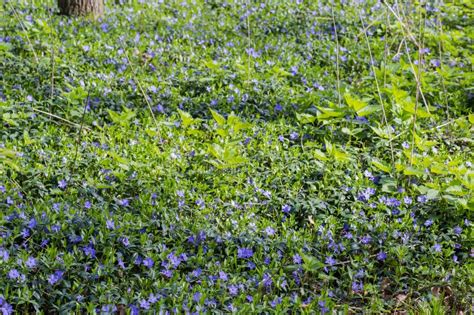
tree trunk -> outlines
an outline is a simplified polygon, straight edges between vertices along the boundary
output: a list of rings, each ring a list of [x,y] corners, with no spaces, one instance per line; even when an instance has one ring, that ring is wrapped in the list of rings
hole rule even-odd
[[[97,17],[103,14],[104,9],[104,5],[103,0],[58,0],[58,5],[60,10],[60,14],[71,16],[78,16],[91,15]]]

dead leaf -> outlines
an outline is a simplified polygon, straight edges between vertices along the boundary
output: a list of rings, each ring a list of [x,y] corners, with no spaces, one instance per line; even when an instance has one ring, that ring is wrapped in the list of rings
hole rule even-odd
[[[400,303],[401,303],[405,301],[407,297],[407,295],[403,294],[398,294],[395,298],[399,304]]]
[[[438,297],[441,291],[441,288],[439,287],[432,287],[431,290],[432,294],[437,297]]]

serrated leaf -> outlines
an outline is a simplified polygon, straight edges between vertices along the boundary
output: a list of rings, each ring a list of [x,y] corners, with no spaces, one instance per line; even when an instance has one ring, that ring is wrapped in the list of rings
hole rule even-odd
[[[303,267],[306,271],[313,272],[317,271],[325,267],[325,264],[320,261],[314,257],[309,255],[307,255],[301,251],[300,252],[300,256],[302,257],[304,264],[303,262]]]
[[[226,121],[226,119],[221,115],[217,112],[211,109],[210,110],[212,115],[214,119],[217,123],[220,127],[221,126],[225,125]]]
[[[367,116],[377,111],[378,111],[379,107],[374,105],[368,105],[360,110],[356,111],[357,115],[362,117]]]
[[[424,175],[424,173],[423,171],[410,166],[408,167],[406,167],[403,171],[404,175],[407,175],[412,176],[412,175],[416,176],[420,176]]]
[[[186,128],[194,123],[194,119],[190,114],[179,109],[178,108],[178,112],[182,121],[182,124],[184,128]]]
[[[338,118],[343,117],[347,114],[346,113],[345,111],[341,109],[325,108],[321,107],[317,107],[320,112],[317,113],[317,116],[318,120],[323,120],[331,118]]]
[[[319,150],[320,149],[315,149],[313,152],[315,158],[319,160],[324,161],[328,160],[328,159],[325,153]]]
[[[346,153],[336,149],[333,151],[333,155],[336,161],[341,162],[346,162],[350,161],[350,155]]]
[[[387,172],[385,173],[390,173],[391,171],[391,167],[385,164],[380,161],[376,160],[373,160],[371,163],[377,168],[382,171]]]
[[[441,164],[437,163],[434,163],[430,169],[430,170],[432,173],[437,174],[444,175],[448,173],[448,172],[445,166]]]
[[[369,105],[367,103],[359,99],[357,99],[348,94],[345,94],[344,97],[346,101],[350,108],[351,108],[357,112],[358,111]]]
[[[390,133],[387,128],[380,128],[371,126],[371,129],[380,137],[386,139],[390,139]]]
[[[414,102],[406,101],[399,105],[401,105],[402,109],[409,113],[414,114],[416,114],[417,117],[422,118],[426,118],[431,117],[431,114],[421,108],[419,107],[421,106],[416,107]]]
[[[463,196],[467,194],[467,192],[462,186],[458,185],[452,185],[454,186],[449,186],[446,190],[445,188],[445,192],[455,195],[459,196]]]
[[[313,123],[316,119],[316,117],[310,114],[304,113],[296,113],[296,117],[298,121],[302,124],[306,124]]]

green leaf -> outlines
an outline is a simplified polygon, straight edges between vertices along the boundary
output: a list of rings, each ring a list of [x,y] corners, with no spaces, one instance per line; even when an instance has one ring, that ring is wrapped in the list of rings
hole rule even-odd
[[[178,108],[178,112],[182,121],[183,127],[186,128],[194,123],[194,119],[193,118],[190,114],[179,109]]]
[[[357,112],[358,111],[363,109],[363,108],[368,106],[368,104],[363,101],[359,99],[354,98],[348,94],[345,94],[344,97],[346,101],[349,106],[350,107]]]
[[[237,133],[241,130],[244,130],[249,128],[253,126],[249,123],[244,122],[237,116],[232,112],[228,117],[227,120],[227,124],[231,126],[233,129],[235,133]]]
[[[446,192],[455,195],[459,196],[463,196],[467,194],[467,192],[462,186],[458,185],[452,185],[454,186],[450,186],[444,191]]]
[[[220,127],[221,126],[225,125],[226,121],[226,119],[221,115],[217,112],[211,109],[210,110],[212,115],[214,119],[217,123]]]
[[[423,176],[425,174],[424,171],[417,169],[413,167],[409,166],[410,167],[406,167],[403,171],[404,175],[409,175],[409,176],[413,175],[418,176]]]
[[[389,127],[385,127],[379,128],[381,127],[375,127],[371,126],[371,129],[380,137],[385,139],[389,139],[391,138],[391,134],[388,128]]]
[[[324,120],[332,118],[338,118],[343,117],[346,115],[346,111],[342,109],[325,108],[321,107],[317,107],[320,112],[318,112],[317,116],[318,120]]]
[[[374,160],[370,162],[378,169],[387,173],[390,173],[391,171],[391,167],[383,163],[382,162],[375,159]]]
[[[289,76],[292,74],[279,67],[275,66],[272,68],[272,72],[278,76]]]
[[[367,116],[379,110],[379,106],[371,105],[369,105],[356,112],[358,116]]]
[[[298,121],[302,124],[306,124],[313,123],[316,119],[316,117],[310,114],[304,113],[296,113],[296,117]]]
[[[385,192],[389,192],[393,193],[397,192],[398,188],[397,182],[393,179],[391,178],[383,178],[379,181],[382,185],[382,191]]]
[[[353,97],[348,94],[345,94],[344,96],[347,103],[356,113],[359,116],[366,116],[371,114],[375,112],[379,109],[379,107],[374,105],[369,105],[364,101]]]
[[[315,158],[319,160],[324,161],[328,160],[328,159],[325,153],[319,150],[320,149],[315,149],[313,152]]]
[[[307,255],[301,251],[300,252],[300,256],[302,257],[304,264],[303,262],[303,267],[306,271],[313,272],[317,271],[325,267],[325,264],[318,260],[314,257],[313,256]]]
[[[401,104],[402,109],[409,113],[414,114],[416,114],[417,117],[422,118],[427,118],[432,116],[426,111],[421,108],[419,107],[421,106],[416,107],[414,102],[410,102],[406,101]]]

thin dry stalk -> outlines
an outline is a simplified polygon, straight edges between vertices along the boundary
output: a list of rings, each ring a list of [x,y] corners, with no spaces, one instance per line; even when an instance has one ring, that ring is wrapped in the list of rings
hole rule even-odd
[[[339,56],[339,51],[340,47],[339,45],[338,34],[335,20],[334,11],[333,7],[331,5],[331,13],[334,31],[334,34],[336,42],[336,73],[337,85],[338,103],[339,107],[342,107],[342,103],[340,85],[340,77]]]
[[[391,156],[392,164],[393,168],[395,164],[395,159],[393,146],[392,139],[393,137],[392,132],[389,126],[384,104],[380,87],[377,77],[374,61],[370,44],[368,37],[366,32],[364,32],[365,38],[369,53],[371,64],[372,72],[373,72],[377,90],[377,92],[383,115],[383,119],[389,136],[389,141]],[[364,26],[364,22],[362,16],[362,15],[359,11],[359,16],[362,27]]]

